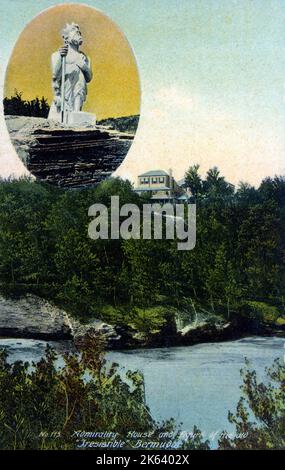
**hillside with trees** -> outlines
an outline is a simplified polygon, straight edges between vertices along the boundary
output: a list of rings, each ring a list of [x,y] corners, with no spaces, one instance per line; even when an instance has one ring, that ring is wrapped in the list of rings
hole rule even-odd
[[[26,179],[15,181],[2,181],[0,185],[0,290],[3,295],[15,297],[30,293],[51,301],[80,319],[99,318],[112,324],[127,325],[140,331],[147,337],[172,324],[174,312],[178,311],[187,317],[188,322],[200,316],[207,321],[213,316],[226,320],[242,319],[244,325],[261,321],[284,327],[285,271],[284,259],[285,201],[285,182],[284,177],[266,178],[257,189],[242,182],[236,190],[222,177],[217,169],[210,169],[204,180],[200,178],[196,169],[192,167],[186,177],[197,204],[197,244],[193,251],[177,251],[177,240],[92,240],[87,236],[89,222],[88,208],[97,201],[110,207],[110,195],[119,195],[121,204],[133,202],[140,207],[147,201],[134,192],[130,183],[116,178],[107,180],[94,188],[78,190],[63,190]]]

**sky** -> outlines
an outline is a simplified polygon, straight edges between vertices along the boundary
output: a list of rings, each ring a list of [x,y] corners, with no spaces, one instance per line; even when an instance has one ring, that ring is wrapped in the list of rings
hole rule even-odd
[[[222,174],[235,185],[244,180],[257,186],[264,177],[285,173],[285,111],[284,106],[285,46],[285,0],[89,0],[83,2],[100,10],[110,17],[124,33],[133,48],[139,68],[142,94],[141,117],[137,135],[129,153],[116,174],[134,180],[138,174],[151,169],[172,169],[176,179],[181,179],[190,165],[199,163],[203,175],[210,167],[218,166]],[[9,58],[19,35],[30,20],[44,9],[60,3],[48,0],[0,0],[0,31],[1,37],[0,60],[0,79],[2,83]],[[24,170],[11,146],[2,116],[0,114],[0,175],[21,174]],[[40,47],[41,37],[38,46],[36,42],[31,48],[31,61],[34,48]]]

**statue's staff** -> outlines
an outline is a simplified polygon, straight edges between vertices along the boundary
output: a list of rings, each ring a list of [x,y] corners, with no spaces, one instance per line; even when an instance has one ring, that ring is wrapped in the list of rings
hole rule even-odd
[[[65,118],[65,82],[66,64],[66,55],[62,55],[62,69],[61,88],[61,123],[64,124],[65,124],[66,119]],[[65,41],[65,43],[65,48],[67,45]]]

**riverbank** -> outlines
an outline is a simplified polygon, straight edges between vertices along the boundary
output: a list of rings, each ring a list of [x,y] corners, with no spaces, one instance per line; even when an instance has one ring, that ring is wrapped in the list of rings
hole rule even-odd
[[[87,322],[83,323],[73,318],[63,310],[40,298],[32,295],[28,295],[19,299],[8,299],[0,296],[0,337],[33,339],[51,341],[72,341],[75,347],[77,342],[89,332],[104,338],[108,350],[118,350],[184,346],[189,346],[201,343],[221,342],[235,340],[249,336],[266,336],[285,337],[285,324],[278,325],[271,322],[241,317],[230,321],[226,321],[218,317],[211,316],[209,320],[203,319],[181,323],[179,312],[173,317],[172,321],[162,326],[160,330],[147,336],[131,326],[124,326],[112,325],[99,319],[93,319]]]

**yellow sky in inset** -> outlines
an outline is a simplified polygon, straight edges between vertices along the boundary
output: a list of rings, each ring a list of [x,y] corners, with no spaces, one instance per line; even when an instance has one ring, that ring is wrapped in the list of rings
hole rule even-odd
[[[46,10],[31,21],[22,32],[15,46],[8,65],[5,81],[4,96],[11,97],[16,89],[23,94],[23,99],[29,100],[38,97],[45,96],[51,105],[53,97],[51,82],[51,54],[62,45],[61,31],[65,24],[73,22],[79,24],[83,38],[81,49],[91,60],[93,72],[93,79],[88,85],[88,94],[83,110],[96,113],[98,119],[139,114],[140,110],[140,84],[136,61],[130,45],[124,35],[108,17],[95,9],[84,5],[71,4],[57,6]]]

